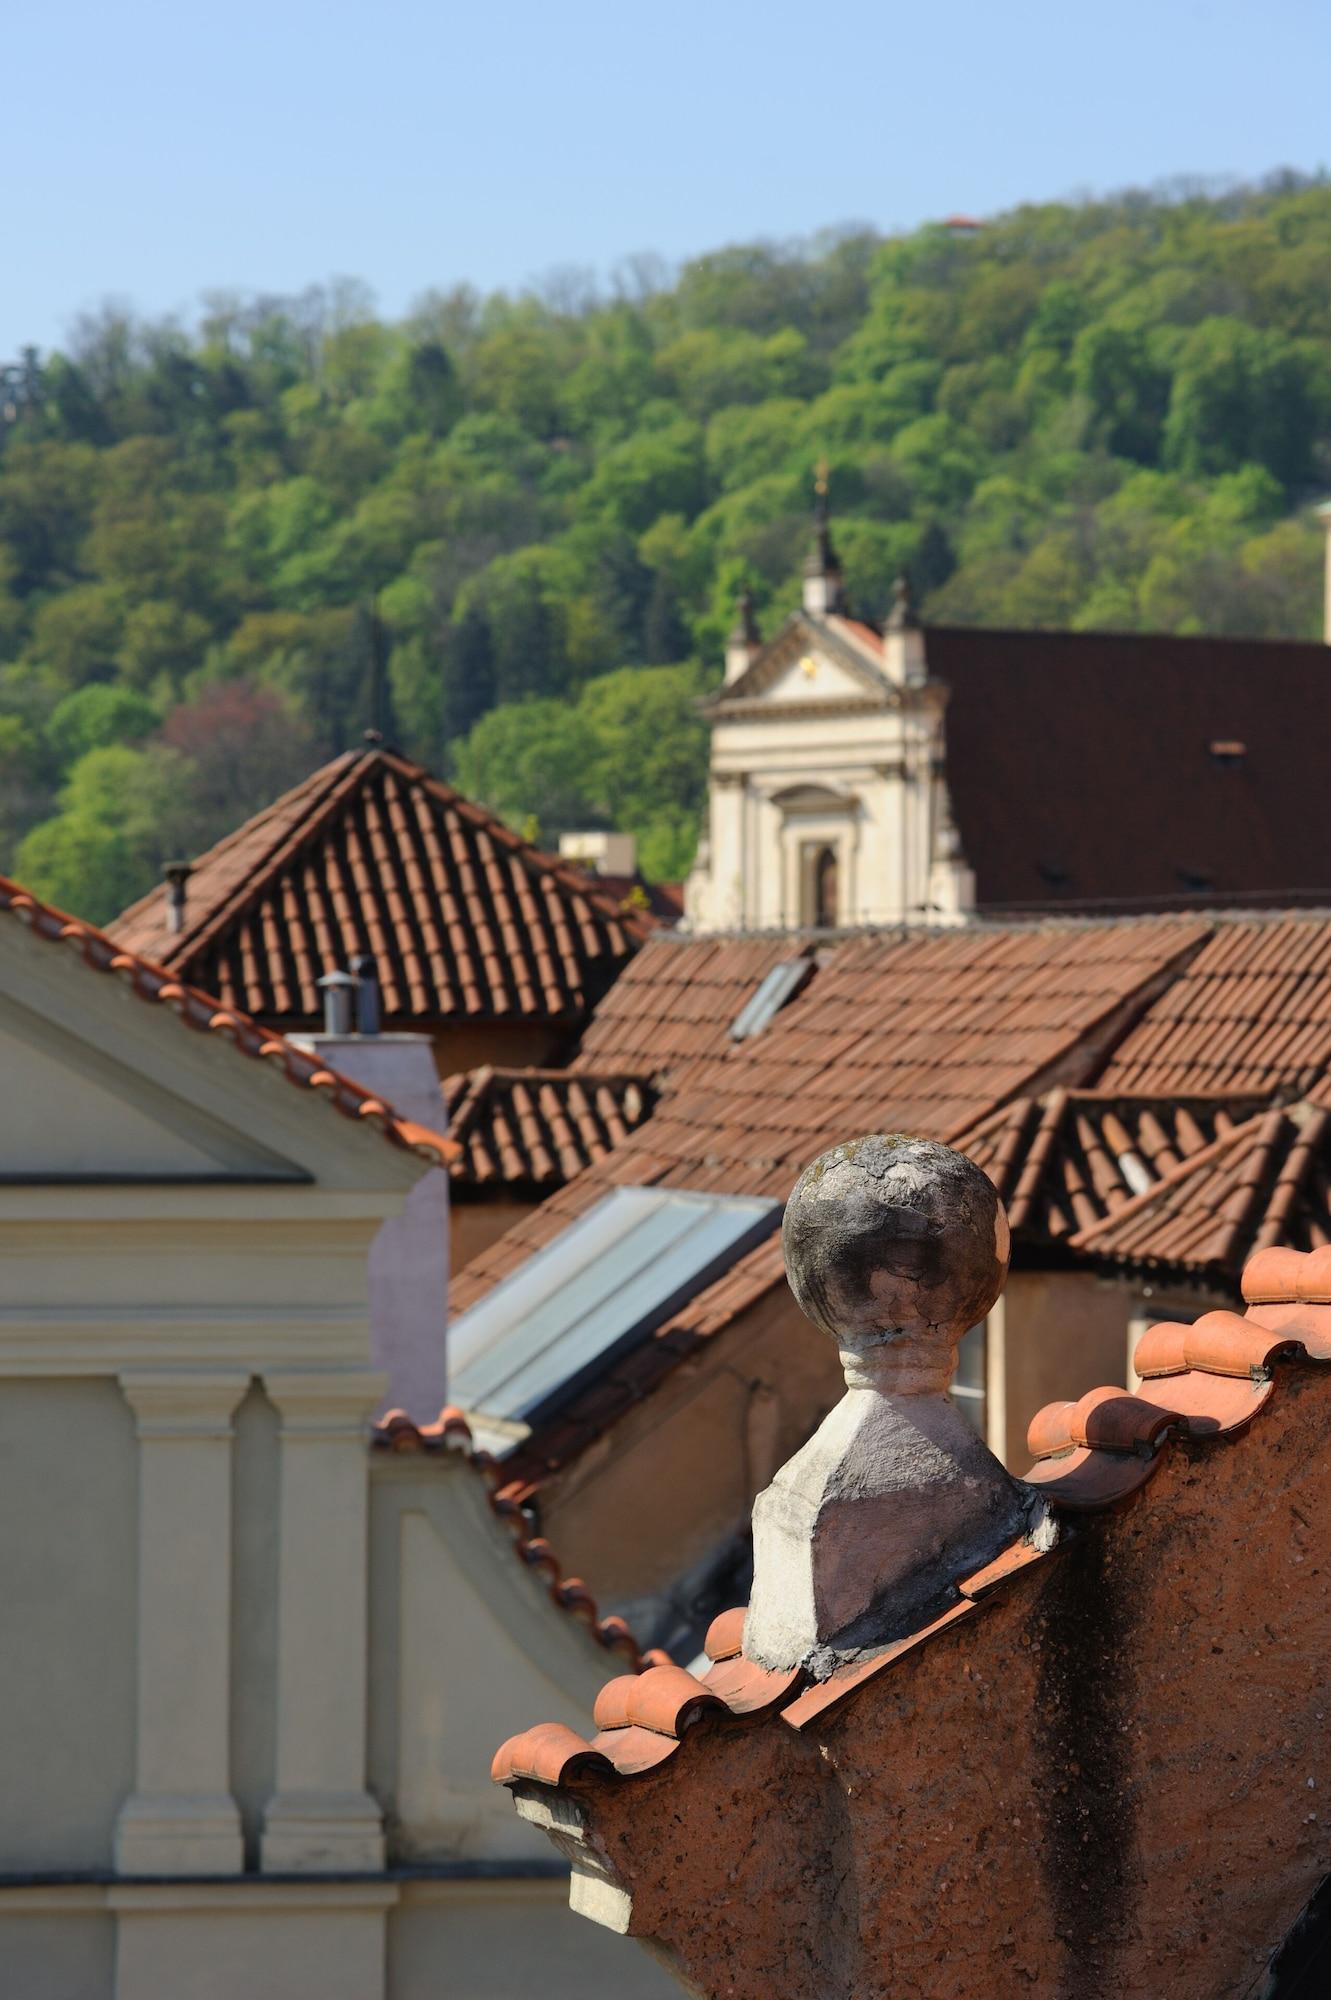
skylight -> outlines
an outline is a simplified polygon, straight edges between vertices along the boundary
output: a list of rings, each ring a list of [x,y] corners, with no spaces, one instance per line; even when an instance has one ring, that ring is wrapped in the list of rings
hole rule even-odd
[[[732,1040],[742,1041],[761,1031],[802,986],[812,970],[812,960],[804,955],[781,962],[769,971],[731,1024],[728,1034]]]
[[[557,1406],[619,1353],[640,1342],[778,1225],[782,1209],[780,1201],[627,1186],[610,1192],[477,1303],[449,1324],[449,1397],[469,1410],[498,1419],[529,1421]]]

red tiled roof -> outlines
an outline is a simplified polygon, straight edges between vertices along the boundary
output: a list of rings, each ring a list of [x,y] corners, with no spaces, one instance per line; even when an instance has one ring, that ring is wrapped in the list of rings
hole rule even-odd
[[[563,1185],[586,1167],[602,1159],[650,1114],[655,1093],[646,1078],[585,1071],[506,1069],[487,1066],[448,1078],[444,1085],[450,1135],[461,1149],[451,1168],[454,1186],[482,1193],[500,1187],[547,1191]]]
[[[1014,1235],[1048,1241],[1068,1241],[1124,1210],[1135,1198],[1202,1152],[1260,1108],[1262,1099],[1252,1096],[1135,1097],[1099,1090],[1057,1090],[1040,1099],[1017,1098],[956,1140],[956,1145],[987,1173],[1003,1199]]]
[[[600,1618],[595,1599],[581,1578],[564,1578],[560,1564],[548,1541],[533,1534],[522,1504],[523,1496],[491,1454],[473,1448],[471,1430],[462,1411],[446,1406],[432,1424],[418,1425],[400,1410],[389,1411],[375,1423],[371,1435],[371,1449],[396,1453],[463,1454],[467,1463],[485,1481],[491,1511],[510,1533],[518,1560],[545,1579],[552,1603],[584,1624],[599,1645],[624,1657],[633,1672],[668,1664],[668,1656],[655,1649],[643,1653],[626,1621],[615,1615]]]
[[[266,1020],[310,1026],[320,1018],[317,978],[365,952],[376,958],[386,1022],[402,1029],[465,1020],[581,1021],[655,924],[650,915],[622,908],[579,868],[540,852],[483,810],[396,753],[377,748],[338,757],[201,857],[189,879],[185,929],[176,937],[167,930],[166,890],[161,885],[117,919],[112,933],[127,949],[149,951],[173,971]]]
[[[1173,1166],[1157,1183],[1071,1238],[1074,1249],[1094,1257],[1143,1266],[1161,1265],[1234,1273],[1250,1256],[1279,1242],[1300,1250],[1316,1250],[1331,1241],[1331,1098],[1324,1091],[1292,1105],[1265,1109],[1219,1133],[1211,1144]]]
[[[1113,1051],[1097,1081],[1102,1090],[1159,1094],[1228,1091],[1271,1093],[1279,1089],[1304,1090],[1331,1065],[1331,919],[1323,912],[1269,919],[1255,918],[1219,923],[1205,946]]]
[[[235,1009],[224,1007],[173,973],[132,952],[106,934],[43,903],[9,879],[0,876],[0,912],[24,923],[36,937],[68,947],[86,967],[121,978],[137,998],[169,1009],[186,1027],[207,1032],[250,1057],[264,1059],[294,1084],[315,1092],[346,1117],[374,1125],[390,1142],[441,1166],[450,1163],[458,1151],[450,1139],[397,1116],[388,1104],[329,1067],[321,1056],[312,1056]]]
[[[1090,1065],[1096,1030],[1132,997],[1195,949],[1205,930],[1180,920],[1149,920],[1112,926],[1057,925],[857,936],[827,951],[818,974],[760,1035],[740,1045],[684,1013],[693,1003],[679,972],[689,959],[703,973],[715,967],[728,1021],[735,994],[719,973],[742,968],[745,997],[770,963],[758,951],[789,948],[748,940],[707,940],[715,962],[697,957],[705,941],[651,940],[607,1003],[625,1026],[633,1018],[627,995],[640,994],[648,1018],[656,1019],[659,993],[666,993],[680,1068],[653,1116],[603,1160],[534,1209],[472,1260],[453,1282],[450,1310],[461,1313],[615,1185],[664,1185],[783,1197],[808,1160],[849,1131],[905,1128],[944,1139],[1059,1063]],[[519,1446],[508,1463],[529,1485],[573,1456],[705,1342],[785,1279],[778,1239],[761,1243]]]
[[[1112,1508],[1146,1484],[1175,1440],[1191,1448],[1246,1429],[1278,1390],[1274,1367],[1284,1360],[1331,1361],[1331,1250],[1310,1256],[1274,1249],[1254,1259],[1243,1274],[1247,1314],[1211,1313],[1192,1327],[1158,1326],[1139,1343],[1136,1365],[1145,1378],[1140,1395],[1107,1388],[1039,1412],[1030,1429],[1036,1464],[1028,1476],[1055,1508],[1075,1515]],[[979,1571],[956,1578],[956,1601],[920,1630],[816,1682],[800,1670],[772,1675],[742,1657],[742,1611],[724,1613],[707,1633],[708,1672],[688,1688],[675,1672],[667,1679],[647,1676],[635,1699],[613,1682],[596,1708],[599,1733],[589,1741],[553,1725],[529,1730],[500,1746],[491,1771],[497,1783],[532,1781],[555,1787],[581,1772],[621,1781],[658,1767],[674,1754],[686,1733],[772,1718],[800,1731],[821,1720],[941,1631],[975,1615],[1018,1577],[1059,1558],[1062,1543],[1046,1537],[1044,1547],[1020,1539]]]
[[[650,952],[639,953],[597,1008],[573,1064],[574,1070],[618,1070],[680,1081],[698,1060],[724,1055],[731,1046],[729,1027],[770,970],[810,948],[795,935],[712,935],[653,938]]]

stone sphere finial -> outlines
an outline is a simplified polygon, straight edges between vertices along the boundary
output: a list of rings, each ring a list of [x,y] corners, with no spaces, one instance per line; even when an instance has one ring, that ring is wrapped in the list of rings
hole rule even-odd
[[[1005,1282],[1010,1242],[1006,1213],[991,1182],[968,1158],[937,1142],[907,1136],[870,1135],[832,1147],[804,1170],[787,1204],[781,1235],[789,1284],[802,1311],[815,1325],[838,1340],[849,1375],[892,1374],[898,1394],[947,1387],[959,1338],[990,1311]]]

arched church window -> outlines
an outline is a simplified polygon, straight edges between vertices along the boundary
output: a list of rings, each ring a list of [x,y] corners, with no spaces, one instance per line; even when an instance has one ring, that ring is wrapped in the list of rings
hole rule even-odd
[[[805,926],[828,929],[836,928],[840,920],[839,895],[839,861],[837,847],[831,843],[809,843],[805,847],[801,920]]]

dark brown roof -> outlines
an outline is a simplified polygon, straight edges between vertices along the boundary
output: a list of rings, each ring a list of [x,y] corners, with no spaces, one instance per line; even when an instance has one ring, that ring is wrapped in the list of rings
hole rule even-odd
[[[460,1021],[516,1020],[574,1025],[583,1019],[655,924],[649,915],[622,908],[582,871],[532,847],[499,821],[396,753],[375,749],[338,757],[201,857],[189,879],[186,927],[178,937],[167,931],[165,889],[160,886],[118,918],[111,932],[126,948],[151,954],[182,977],[265,1020],[306,1027],[320,1018],[317,978],[365,952],[376,958],[386,1023],[396,1028],[432,1027]]]
[[[462,1149],[451,1170],[455,1188],[482,1194],[499,1189],[546,1194],[606,1155],[650,1115],[655,1093],[645,1077],[557,1070],[509,1069],[487,1066],[446,1079],[444,1086],[450,1136]]]
[[[1325,646],[1285,642],[931,627],[925,637],[929,672],[948,686],[946,765],[954,814],[981,906],[1103,902],[1180,907],[1207,895],[1232,903],[1252,897],[1326,899],[1331,887],[1331,815],[1318,807],[1325,785],[1323,741],[1331,716],[1331,653]]]

